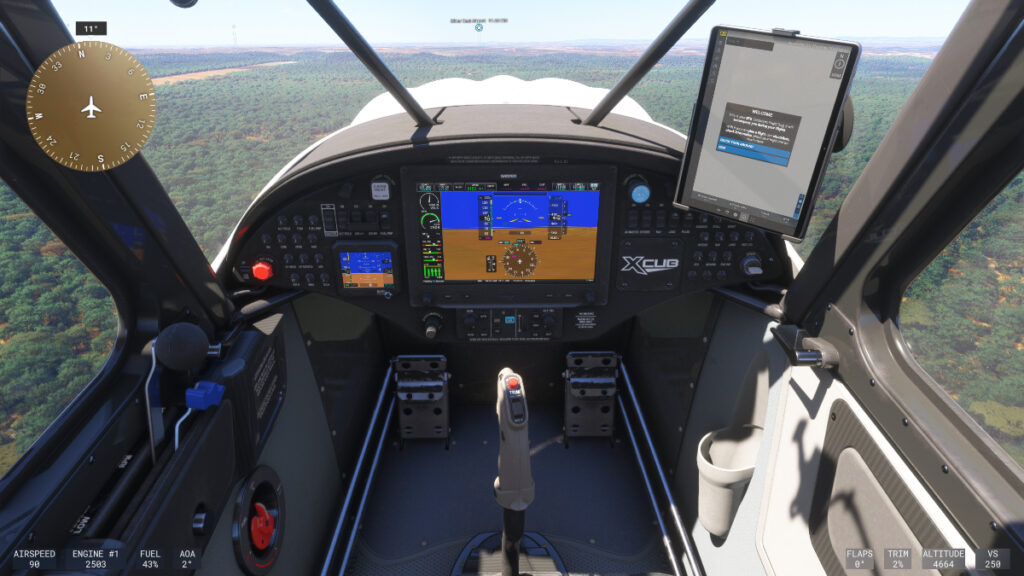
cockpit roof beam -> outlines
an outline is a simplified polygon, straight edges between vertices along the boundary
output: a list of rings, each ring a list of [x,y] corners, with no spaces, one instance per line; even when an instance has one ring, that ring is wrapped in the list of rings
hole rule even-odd
[[[424,127],[436,124],[377,54],[332,0],[308,0],[308,2],[354,54],[416,122],[418,127]]]
[[[597,126],[611,111],[660,60],[708,9],[714,4],[715,0],[690,0],[641,56],[635,64],[620,79],[591,112],[583,122],[584,125]]]

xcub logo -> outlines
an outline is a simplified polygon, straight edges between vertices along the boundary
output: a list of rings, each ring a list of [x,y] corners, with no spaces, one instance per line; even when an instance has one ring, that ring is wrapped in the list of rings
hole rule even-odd
[[[679,267],[679,260],[671,258],[661,259],[653,258],[649,258],[642,256],[622,256],[625,265],[619,271],[632,272],[641,275],[645,275],[674,269]]]

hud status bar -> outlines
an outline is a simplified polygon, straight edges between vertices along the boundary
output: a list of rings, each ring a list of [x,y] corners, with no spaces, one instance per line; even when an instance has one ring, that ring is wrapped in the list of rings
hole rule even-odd
[[[875,550],[866,548],[846,548],[845,553],[845,570],[864,570],[875,571],[877,562],[881,562],[881,567],[887,570],[894,570],[918,568],[929,570],[966,569],[968,551],[964,549],[926,548],[919,553],[919,557],[915,562],[911,548],[884,548],[880,560]],[[1011,570],[1011,549],[980,549],[975,551],[974,557],[975,563],[974,568],[996,571]]]
[[[14,550],[12,568],[16,570],[65,571],[95,571],[122,570],[130,566],[140,570],[195,570],[200,568],[201,548],[145,548],[137,550],[134,557],[129,557],[129,553],[117,544],[107,546],[74,547],[65,549],[39,548],[25,548]]]

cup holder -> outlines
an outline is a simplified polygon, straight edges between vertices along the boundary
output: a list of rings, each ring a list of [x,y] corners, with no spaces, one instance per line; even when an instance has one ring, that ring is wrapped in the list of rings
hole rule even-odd
[[[749,424],[738,427],[723,429],[707,433],[700,441],[697,453],[698,481],[698,516],[703,526],[712,534],[720,538],[726,538],[738,508],[753,474],[763,433],[762,426]]]

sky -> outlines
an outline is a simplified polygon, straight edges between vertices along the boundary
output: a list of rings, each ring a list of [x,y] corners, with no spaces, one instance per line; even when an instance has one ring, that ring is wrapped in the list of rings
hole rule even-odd
[[[371,44],[469,44],[603,40],[652,41],[685,3],[680,0],[517,0],[496,2],[435,0],[336,0],[337,4]],[[107,41],[126,47],[247,46],[340,45],[340,41],[304,0],[200,0],[189,9],[178,8],[168,0],[52,0],[73,33],[75,20],[103,20],[108,22]],[[880,37],[945,38],[963,11],[968,0],[850,0],[829,2],[824,0],[718,0],[683,39],[706,40],[712,25],[725,24],[765,29],[776,27],[796,29],[807,35],[853,39]],[[451,23],[452,19],[507,19],[507,23],[484,23],[479,33],[472,23]]]

